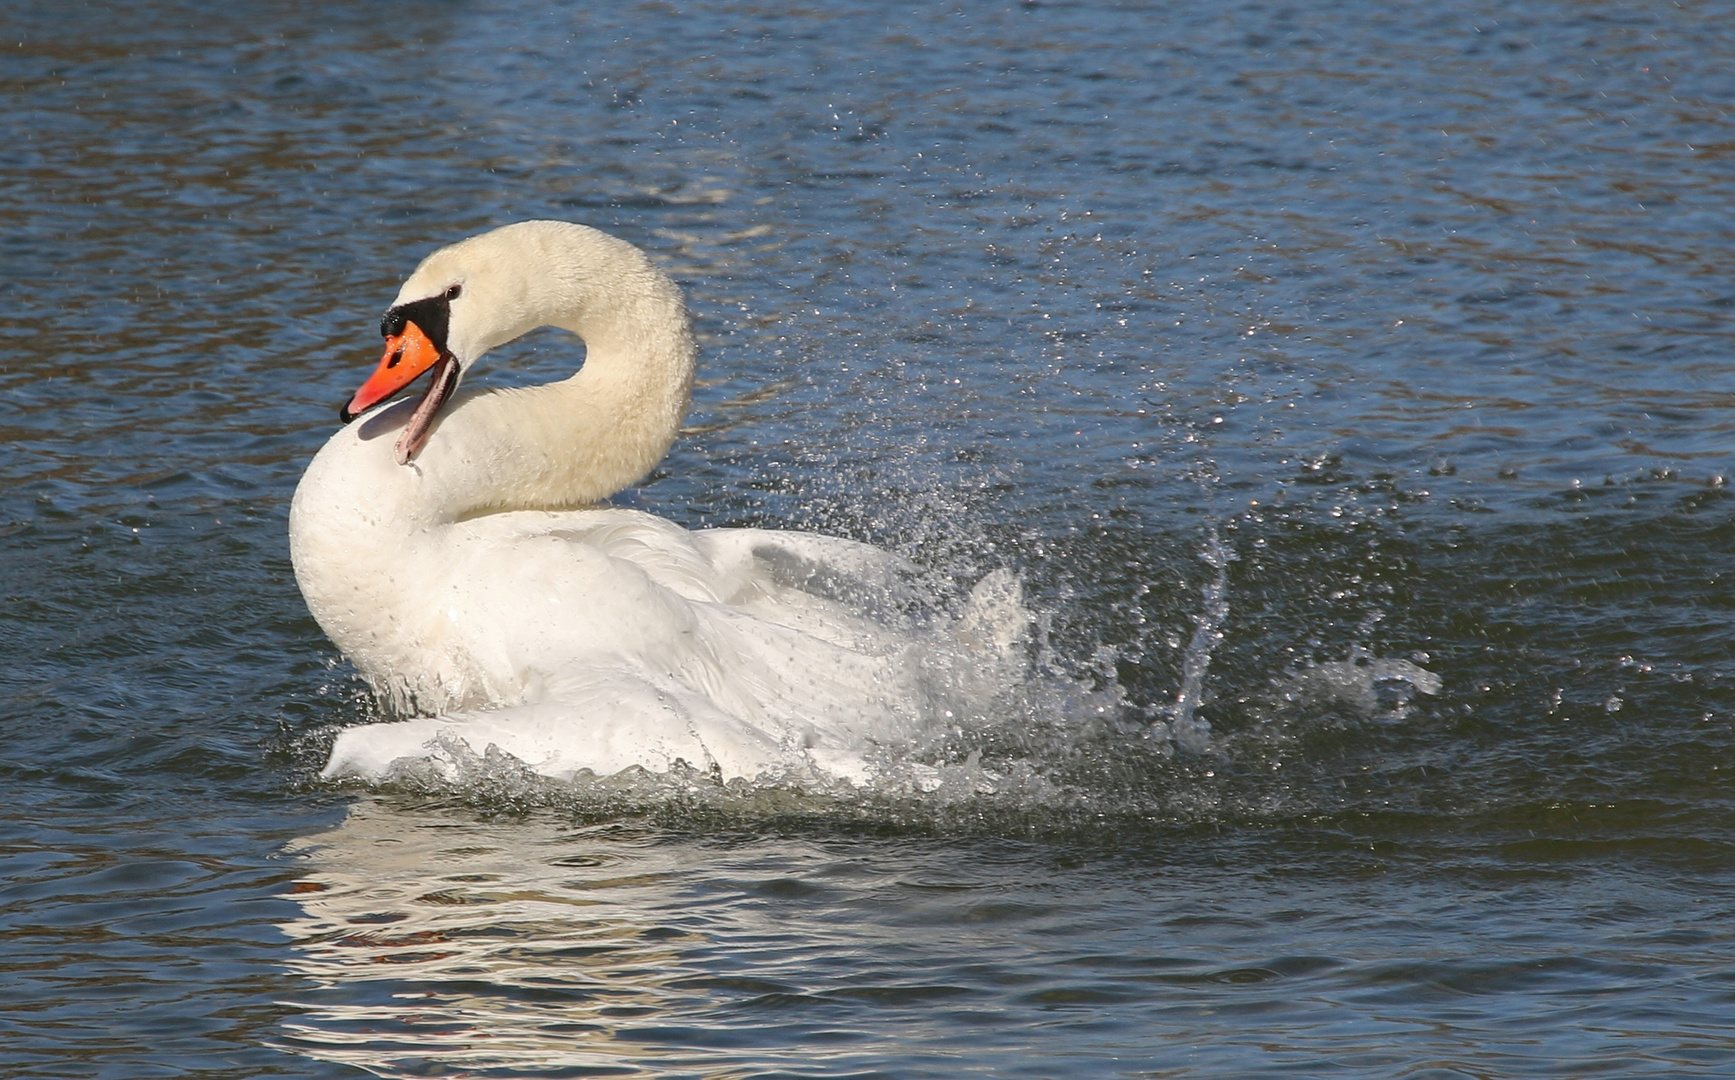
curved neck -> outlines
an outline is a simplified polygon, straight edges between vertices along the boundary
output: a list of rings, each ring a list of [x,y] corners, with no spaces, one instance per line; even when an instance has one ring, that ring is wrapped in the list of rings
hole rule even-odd
[[[564,223],[530,221],[453,247],[468,269],[463,312],[454,305],[452,349],[465,369],[487,350],[548,324],[574,332],[586,345],[586,359],[580,371],[565,381],[532,388],[488,390],[461,396],[436,425],[423,451],[409,467],[422,471],[438,517],[453,520],[493,511],[567,508],[601,501],[643,477],[668,451],[689,405],[696,351],[680,289],[637,248],[594,230]],[[431,257],[405,285],[405,293],[426,286],[418,280],[442,281],[441,269]],[[465,246],[503,237],[511,242],[493,250],[465,251]]]

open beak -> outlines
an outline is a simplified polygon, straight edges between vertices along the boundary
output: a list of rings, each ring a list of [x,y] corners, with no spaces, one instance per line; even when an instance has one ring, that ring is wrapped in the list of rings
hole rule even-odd
[[[443,353],[413,321],[406,321],[400,334],[386,338],[384,354],[378,366],[339,413],[345,423],[402,390],[429,369],[434,369],[434,376],[396,445],[396,459],[399,464],[407,464],[425,443],[438,412],[458,385],[459,366],[451,354]]]
[[[405,387],[434,365],[440,358],[440,351],[414,322],[405,322],[401,334],[386,339],[384,355],[374,371],[340,412],[341,419],[346,423]]]

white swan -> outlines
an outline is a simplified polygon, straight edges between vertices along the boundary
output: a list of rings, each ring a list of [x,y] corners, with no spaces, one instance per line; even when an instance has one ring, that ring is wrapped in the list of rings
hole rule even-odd
[[[890,614],[908,568],[899,558],[867,545],[818,535],[758,530],[686,531],[655,516],[596,504],[642,477],[668,450],[689,403],[695,350],[680,289],[634,246],[579,224],[534,220],[504,227],[434,252],[407,279],[382,323],[386,355],[343,412],[366,415],[333,435],[307,468],[290,507],[290,544],[297,581],[316,620],[394,713],[421,718],[350,728],[340,733],[323,776],[383,777],[408,758],[456,775],[462,758],[496,747],[549,777],[687,766],[734,778],[807,773],[861,782],[871,777],[874,748],[907,743],[937,718],[1020,678],[1025,617],[1015,579],[1001,571],[978,584],[958,621],[921,627]],[[586,345],[584,366],[568,380],[534,388],[455,393],[461,375],[488,350],[545,324],[573,331]],[[431,369],[430,387],[419,401],[373,407]]]

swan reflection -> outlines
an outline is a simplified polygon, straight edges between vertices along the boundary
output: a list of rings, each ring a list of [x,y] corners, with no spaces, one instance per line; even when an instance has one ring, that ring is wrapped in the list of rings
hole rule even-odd
[[[298,1016],[286,1023],[285,1049],[390,1076],[497,1070],[567,1073],[630,1072],[658,1053],[653,1047],[618,1042],[621,1025],[694,996],[680,981],[693,975],[694,954],[711,950],[708,917],[682,908],[677,881],[692,849],[655,841],[626,825],[586,827],[517,819],[495,822],[403,810],[363,799],[337,829],[298,841],[288,852],[307,866],[292,890],[303,914],[282,927],[294,941],[292,967],[315,987]]]

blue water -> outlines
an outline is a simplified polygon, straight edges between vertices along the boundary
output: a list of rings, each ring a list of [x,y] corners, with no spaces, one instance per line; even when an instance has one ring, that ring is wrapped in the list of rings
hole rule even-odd
[[[1426,1077],[1716,1076],[1735,1071],[1735,584],[1731,409],[1735,402],[1735,21],[1719,3],[1026,4],[919,10],[887,6],[164,3],[143,8],[22,1],[0,16],[0,733],[0,1073],[7,1076]],[[702,375],[687,433],[651,479],[619,500],[682,523],[827,530],[904,552],[944,585],[1012,567],[1041,619],[1037,665],[1104,713],[1014,716],[949,748],[952,783],[926,795],[724,791],[693,782],[554,785],[504,770],[459,788],[330,786],[313,779],[337,730],[380,715],[303,607],[288,565],[284,517],[296,479],[377,355],[376,319],[423,253],[490,226],[533,216],[583,221],[639,243],[683,283],[699,321]],[[1369,708],[1319,690],[1322,667],[1373,655],[1438,673],[1441,693]],[[494,382],[541,382],[572,370],[574,347],[548,331],[489,358]],[[1179,748],[1140,733],[1184,711],[1202,726]]]

